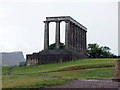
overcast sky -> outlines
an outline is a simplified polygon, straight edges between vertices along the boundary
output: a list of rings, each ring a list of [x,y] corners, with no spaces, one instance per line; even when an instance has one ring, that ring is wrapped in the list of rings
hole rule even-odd
[[[19,51],[23,51],[24,55],[26,54],[30,54],[34,52],[38,52],[42,50],[44,45],[44,25],[43,21],[45,20],[45,17],[54,16],[70,16],[80,23],[86,27],[87,27],[87,43],[97,43],[100,45],[104,46],[108,46],[111,48],[111,52],[117,54],[118,54],[118,3],[116,2],[86,2],[67,2],[69,1],[63,2],[49,2],[45,1],[37,2],[25,2],[21,1],[23,2],[1,2],[0,5],[0,51],[4,52]],[[55,42],[55,23],[51,22],[53,23],[50,23],[50,44]],[[61,42],[65,41],[64,36],[65,38],[65,24],[63,21],[61,24]]]

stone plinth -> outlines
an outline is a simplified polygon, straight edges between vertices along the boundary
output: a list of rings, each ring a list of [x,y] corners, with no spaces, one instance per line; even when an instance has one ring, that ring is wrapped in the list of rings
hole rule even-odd
[[[115,66],[115,70],[114,79],[115,81],[119,81],[120,83],[120,60],[117,60]]]
[[[27,55],[27,65],[32,65],[43,64],[52,63],[61,62],[70,61],[76,59],[83,58],[84,57],[85,58],[84,54],[80,53],[75,51],[69,50],[55,49],[57,50],[44,50],[38,53],[35,53]]]

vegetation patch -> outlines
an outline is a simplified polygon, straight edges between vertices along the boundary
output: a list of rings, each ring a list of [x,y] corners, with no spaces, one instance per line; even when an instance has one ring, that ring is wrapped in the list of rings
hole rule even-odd
[[[109,66],[114,67],[115,63],[115,60],[117,59],[113,59],[107,58],[109,59],[81,59],[69,62],[56,63],[50,64],[45,64],[33,66],[23,66],[21,67],[17,66],[12,69],[14,69],[12,73],[15,74],[28,74],[42,72],[47,72],[52,71],[61,70],[69,68],[73,67],[72,68],[77,66],[77,67],[81,68],[85,68],[98,67],[104,67]],[[9,68],[7,70],[6,67],[4,67],[2,68],[3,72],[3,73],[8,72]]]
[[[48,77],[44,78],[43,78],[39,76],[28,76],[20,75],[22,76],[18,75],[5,75],[7,76],[3,76],[3,83],[2,81],[3,88],[40,88],[48,86],[60,85],[66,83],[68,81],[72,79],[57,78],[46,78]]]
[[[108,67],[110,68],[95,68],[83,70],[77,70],[67,71],[59,72],[45,73],[44,73],[40,75],[47,76],[58,76],[64,78],[80,79],[112,79],[114,75],[114,68],[112,67]]]
[[[15,66],[13,69],[11,74],[9,75],[7,75],[8,70],[9,72],[10,67],[3,67],[2,70],[3,73],[2,78],[2,82],[3,88],[41,88],[49,86],[54,86],[63,84],[73,79],[112,79],[112,78],[114,75],[114,70],[115,60],[117,59],[112,59],[108,58],[110,59],[84,59],[76,60],[69,62],[57,63],[49,64],[45,64],[33,66],[21,66],[23,67]],[[61,70],[62,72],[59,71]],[[45,72],[47,73],[42,73]],[[58,72],[55,72],[56,71]]]

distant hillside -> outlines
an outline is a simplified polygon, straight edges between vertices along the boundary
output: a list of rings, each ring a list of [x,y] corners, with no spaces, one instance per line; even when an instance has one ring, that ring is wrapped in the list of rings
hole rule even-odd
[[[0,55],[2,55],[2,65],[5,66],[10,66],[19,65],[19,62],[24,61],[25,61],[24,57],[22,52],[18,51],[20,52],[0,52]]]

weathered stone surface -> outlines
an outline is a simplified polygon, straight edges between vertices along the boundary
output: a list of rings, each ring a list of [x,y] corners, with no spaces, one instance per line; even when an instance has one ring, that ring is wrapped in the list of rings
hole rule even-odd
[[[55,36],[56,42],[56,49],[60,49],[60,22],[58,22],[60,21],[56,22],[56,38]]]
[[[67,61],[80,58],[85,58],[86,56],[86,51],[85,53],[86,45],[85,47],[86,41],[86,36],[87,28],[82,25],[78,22],[69,16],[62,16],[58,17],[46,17],[46,21],[44,21],[45,25],[44,36],[44,50],[38,53],[34,53],[30,55],[28,55],[26,56],[27,60],[27,65],[31,65],[44,64],[49,63],[60,62]],[[55,50],[49,50],[49,23],[51,22],[56,22],[56,31],[55,40],[56,46]],[[60,23],[61,21],[65,21],[66,24],[65,29],[65,49],[60,49]]]
[[[44,50],[48,50],[49,44],[49,22],[44,21],[45,25],[44,36]]]
[[[119,81],[120,81],[120,60],[117,60],[115,66],[115,71],[114,80]]]
[[[84,54],[74,51],[70,50],[66,50],[58,49],[60,50],[55,49],[57,50],[45,50],[38,53],[34,53],[30,55],[27,55],[27,65],[32,65],[43,64],[52,63],[59,62],[63,62],[72,60],[80,58],[84,58],[86,57],[82,55]],[[38,63],[35,62],[36,60],[37,62]]]
[[[81,24],[69,16],[60,16],[58,17],[46,17],[46,21],[54,22],[59,21],[68,21],[73,22],[73,23],[87,31],[87,28],[85,27]]]
[[[66,22],[65,27],[65,47],[66,49],[70,49],[69,41],[71,40],[68,40],[68,39],[70,35],[70,22]]]

